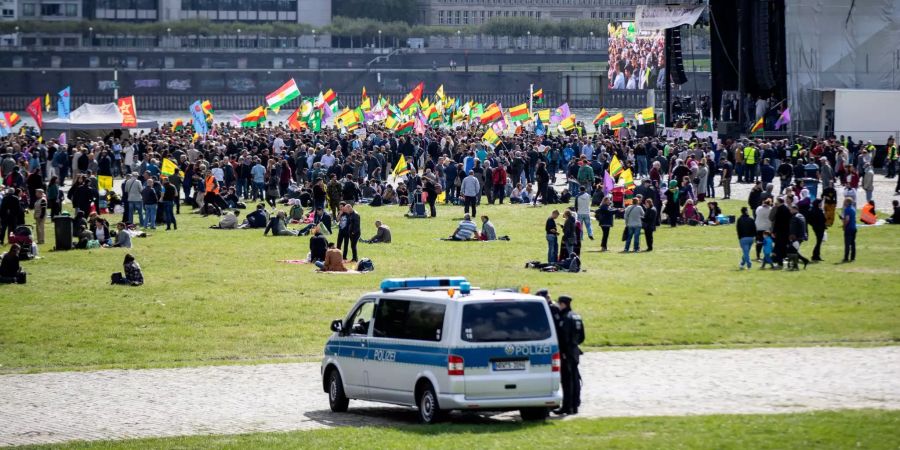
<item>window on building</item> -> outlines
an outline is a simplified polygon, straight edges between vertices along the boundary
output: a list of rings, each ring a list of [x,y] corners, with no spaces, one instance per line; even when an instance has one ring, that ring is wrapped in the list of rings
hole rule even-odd
[[[3,9],[2,12],[2,16],[5,18],[13,17],[14,15],[14,10],[10,9]]]
[[[468,11],[464,11],[463,14],[463,24],[469,24],[469,13]]]
[[[30,17],[31,17],[35,16],[36,12],[36,5],[33,3],[24,3],[22,8],[22,12],[23,16]]]
[[[76,17],[78,14],[78,5],[76,4],[65,4],[65,16],[70,17]]]

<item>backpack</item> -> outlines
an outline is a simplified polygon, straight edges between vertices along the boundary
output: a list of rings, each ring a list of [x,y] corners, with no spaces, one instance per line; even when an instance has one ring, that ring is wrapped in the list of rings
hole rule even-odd
[[[303,214],[303,210],[302,206],[297,205],[293,205],[290,210],[290,215],[289,213],[291,220],[303,221],[302,220],[304,219]]]
[[[374,264],[369,258],[364,258],[359,261],[356,270],[360,272],[365,272],[374,271]]]
[[[580,272],[580,258],[577,256],[573,256],[571,261],[568,267],[568,271],[570,272],[574,272],[575,273]]]

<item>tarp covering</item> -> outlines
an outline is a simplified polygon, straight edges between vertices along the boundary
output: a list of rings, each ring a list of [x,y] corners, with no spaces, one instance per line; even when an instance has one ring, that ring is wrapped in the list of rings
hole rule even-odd
[[[823,89],[835,88],[900,90],[900,0],[785,0],[788,101],[792,115],[791,131],[818,130]]]
[[[68,119],[52,119],[44,121],[43,130],[109,130],[122,128],[122,116],[115,103],[109,103],[107,104],[84,104],[71,112]],[[138,118],[138,123],[136,128],[158,128],[158,122],[154,120],[147,120]]]

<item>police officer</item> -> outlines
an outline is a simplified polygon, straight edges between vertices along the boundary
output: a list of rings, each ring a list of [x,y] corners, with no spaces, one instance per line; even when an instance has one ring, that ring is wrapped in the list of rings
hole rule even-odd
[[[547,301],[551,314],[552,319],[555,330],[556,328],[557,335],[559,338],[560,332],[561,318],[560,311],[559,307],[553,303],[549,294],[548,290],[542,289],[538,291],[537,290],[536,295],[542,297]]]
[[[560,318],[558,328],[558,335],[561,358],[561,382],[563,390],[563,400],[561,408],[553,411],[556,415],[577,414],[580,403],[581,379],[578,367],[581,351],[578,345],[584,342],[585,337],[584,328],[581,316],[571,310],[572,297],[560,296],[557,301],[560,312]]]

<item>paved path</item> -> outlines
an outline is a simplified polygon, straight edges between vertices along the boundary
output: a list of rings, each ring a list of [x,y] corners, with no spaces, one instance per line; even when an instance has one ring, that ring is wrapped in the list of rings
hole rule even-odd
[[[227,434],[260,431],[301,430],[346,425],[394,425],[415,423],[415,414],[409,409],[352,401],[350,414],[330,414],[316,363],[303,363],[175,369],[119,370],[0,376],[0,445],[52,443],[74,440],[100,440],[202,434]],[[862,349],[821,347],[736,350],[700,350],[597,352],[586,354],[581,365],[585,384],[581,416],[593,417],[735,413],[769,413],[848,408],[900,409],[900,346]],[[453,416],[455,421],[483,423],[517,420],[517,414]]]

